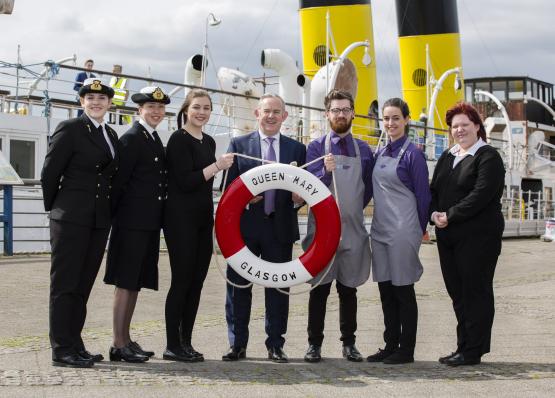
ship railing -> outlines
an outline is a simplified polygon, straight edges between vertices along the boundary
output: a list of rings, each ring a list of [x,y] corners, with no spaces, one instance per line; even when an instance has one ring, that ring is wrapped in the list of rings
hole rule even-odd
[[[60,64],[59,69],[60,73],[48,80],[47,84],[40,82],[41,88],[34,91],[32,95],[8,95],[14,92],[15,86],[0,84],[0,112],[40,116],[49,115],[53,118],[64,119],[75,116],[79,107],[73,86],[75,82],[73,76],[84,68]],[[211,88],[205,88],[211,95],[214,107],[211,118],[206,131],[213,136],[230,136],[248,132],[257,128],[255,116],[252,109],[239,105],[247,100],[258,100],[253,96]],[[284,124],[284,133],[307,144],[313,137],[325,134],[328,129],[324,108],[302,106],[301,104],[286,103],[289,117]],[[146,85],[158,85],[168,92],[178,89],[172,97],[172,103],[166,107],[167,113],[159,128],[171,132],[177,128],[176,116],[184,99],[184,91],[196,87],[176,82],[126,74],[119,75],[128,79],[127,89],[130,96]],[[355,135],[366,140],[373,149],[385,145],[387,139],[380,126],[381,120],[365,114],[358,114],[352,129]],[[421,122],[411,122],[411,140],[424,150],[426,146],[426,135],[433,134],[434,150],[429,160],[436,160],[448,145],[448,130],[427,128]],[[109,112],[114,114],[113,120],[119,121],[119,115],[130,116],[132,121],[138,118],[137,109],[129,99],[124,106],[112,107]],[[112,75],[110,71],[92,70],[98,76],[107,77]],[[24,94],[25,90],[20,87],[19,92]]]
[[[511,188],[508,193],[505,192],[502,198],[502,211],[506,220],[545,220],[555,217],[555,202],[550,194],[543,191],[536,191]]]

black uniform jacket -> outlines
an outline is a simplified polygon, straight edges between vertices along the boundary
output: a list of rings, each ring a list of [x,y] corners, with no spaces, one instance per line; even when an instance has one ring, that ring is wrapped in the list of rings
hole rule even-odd
[[[162,143],[159,139],[155,140],[139,122],[135,122],[131,128],[120,138],[120,163],[119,170],[113,180],[113,186],[112,193],[114,217],[113,224],[125,228],[143,230],[157,230],[161,229],[164,204],[166,193],[166,175],[164,148]]]
[[[497,231],[502,230],[504,224],[500,200],[503,193],[505,171],[502,159],[496,149],[487,145],[478,149],[474,156],[467,156],[454,168],[452,167],[455,157],[447,149],[437,162],[431,184],[432,200],[430,214],[434,211],[447,212],[448,227],[439,233],[459,231],[464,234],[476,234],[491,230]]]
[[[111,180],[118,169],[119,155],[117,134],[106,124],[106,130],[116,154],[113,158],[102,132],[101,134],[85,114],[80,117],[71,119],[61,122],[57,127],[51,139],[41,174],[41,181],[45,210],[50,212],[51,219],[97,228],[109,228],[111,220],[110,208]]]

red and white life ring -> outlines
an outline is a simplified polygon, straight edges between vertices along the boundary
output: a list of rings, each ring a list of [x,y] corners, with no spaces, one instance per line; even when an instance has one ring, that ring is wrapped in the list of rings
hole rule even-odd
[[[339,243],[341,232],[340,214],[336,203],[329,189],[316,177],[304,169],[285,164],[275,163],[253,168],[238,177],[227,188],[218,205],[215,221],[215,231],[220,250],[230,266],[240,275],[251,282],[268,287],[291,287],[308,281],[318,274],[331,261]],[[279,189],[291,191],[301,196],[311,208],[316,222],[316,230],[314,240],[308,249],[298,258],[285,263],[272,263],[255,256],[245,245],[240,230],[240,218],[248,202],[255,196],[269,189]]]

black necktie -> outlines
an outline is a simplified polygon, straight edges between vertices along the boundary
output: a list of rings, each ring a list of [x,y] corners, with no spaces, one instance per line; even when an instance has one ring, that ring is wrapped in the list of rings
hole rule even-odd
[[[111,151],[110,146],[108,143],[104,134],[102,125],[99,125],[98,130],[99,133],[101,137],[101,140],[106,151],[113,157],[112,150]]]

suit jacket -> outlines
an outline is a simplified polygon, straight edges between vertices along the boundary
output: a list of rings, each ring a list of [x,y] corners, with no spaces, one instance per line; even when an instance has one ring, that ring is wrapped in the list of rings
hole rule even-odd
[[[113,159],[103,135],[97,131],[94,125],[84,113],[82,116],[64,121],[59,124],[51,139],[44,163],[41,175],[41,181],[45,210],[50,212],[50,219],[63,221],[98,228],[109,228],[111,219],[110,207],[111,179],[118,169],[119,154],[117,134],[106,124],[106,129],[116,155]]]
[[[165,157],[163,144],[159,139],[155,140],[139,122],[135,122],[132,126],[120,139],[120,159],[119,170],[113,179],[112,186],[112,209],[114,213],[113,224],[126,228],[144,230],[157,230],[161,228],[164,203],[166,195],[166,178]]]
[[[74,85],[74,91],[79,91],[81,87],[83,84],[82,83],[87,79],[87,75],[86,72],[82,71],[77,74],[75,81],[76,81]],[[92,72],[90,75],[91,78],[96,77]]]
[[[298,209],[294,207],[291,191],[277,190],[275,198],[275,219],[274,226],[277,239],[282,243],[292,243],[299,239],[299,234],[297,214]],[[257,203],[249,205],[241,217],[241,231],[245,238],[253,238],[258,236],[264,216],[264,203],[262,199]],[[284,135],[280,135],[279,146],[280,163],[288,164],[295,161],[299,167],[305,163],[306,155],[306,148],[303,144]],[[256,131],[244,136],[232,138],[227,152],[234,152],[261,158],[260,134]],[[261,162],[240,157],[236,157],[227,177],[228,186],[235,178],[254,167],[260,166]]]
[[[478,149],[474,156],[467,156],[453,169],[454,156],[447,149],[438,160],[431,183],[432,200],[430,214],[435,211],[447,212],[448,226],[444,229],[439,229],[435,232],[441,234],[451,232],[461,234],[468,237],[478,234],[502,231],[504,223],[500,200],[503,192],[505,171],[502,159],[496,149],[488,145]]]

